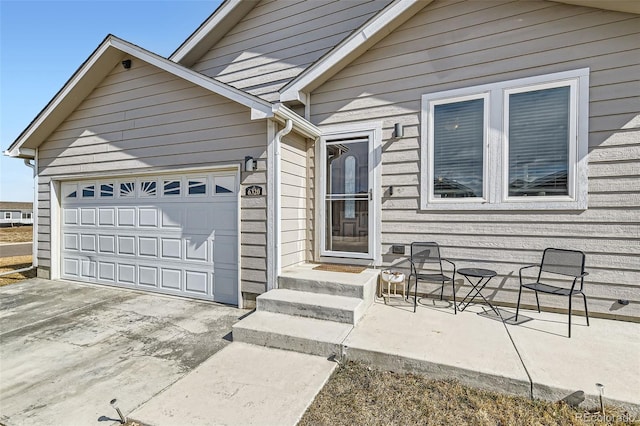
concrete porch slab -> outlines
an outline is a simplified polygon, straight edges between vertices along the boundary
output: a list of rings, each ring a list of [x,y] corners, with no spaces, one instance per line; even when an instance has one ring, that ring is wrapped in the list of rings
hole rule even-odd
[[[586,319],[582,316],[573,315],[572,320],[572,338],[567,337],[567,315],[521,310],[520,313],[533,319],[518,326],[507,326],[512,338],[532,379],[534,397],[549,400],[558,400],[567,396],[569,391],[582,391],[586,394],[589,406],[596,406],[598,402],[598,390],[595,383],[604,384],[604,399],[640,413],[640,324],[627,322],[590,318],[590,326],[586,327]]]
[[[406,303],[399,297],[392,299],[389,305],[384,305],[379,299],[371,306],[364,317],[344,342],[346,358],[368,362],[386,369],[399,372],[423,373],[434,379],[455,379],[473,386],[524,396],[530,396],[530,382],[522,363],[502,323],[480,318],[469,310],[455,315],[448,303],[424,299],[430,306],[419,306],[416,313],[413,312],[413,303]]]
[[[583,316],[573,315],[572,338],[567,337],[567,315],[521,310],[518,325],[514,324],[515,309],[499,308],[506,325],[485,305],[473,305],[456,316],[449,302],[430,299],[422,299],[414,315],[412,301],[406,302],[400,297],[392,297],[389,305],[384,305],[381,299],[377,300],[343,343],[343,354],[347,359],[360,360],[394,371],[422,373],[434,378],[454,378],[470,385],[513,394],[553,401],[558,401],[578,391],[583,391],[586,399],[581,406],[598,407],[598,390],[595,383],[605,384],[604,401],[623,407],[636,415],[640,413],[640,324],[592,318],[589,328]]]

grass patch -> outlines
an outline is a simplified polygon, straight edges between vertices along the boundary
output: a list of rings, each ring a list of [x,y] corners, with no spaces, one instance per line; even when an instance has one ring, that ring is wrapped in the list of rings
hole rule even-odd
[[[349,362],[338,367],[302,418],[298,426],[339,425],[489,425],[640,425],[640,421],[635,421],[622,410],[612,407],[605,408],[607,419],[599,418],[598,414],[582,409],[575,409],[562,402],[554,403],[507,395],[470,388],[452,380],[430,380],[426,377],[412,374],[401,374],[376,370],[358,363]]]
[[[0,258],[0,273],[30,267],[32,264],[32,255],[26,255],[24,256],[19,256]],[[30,278],[34,278],[37,270],[33,269],[28,271],[2,276],[0,276],[0,286],[11,284]]]
[[[16,227],[4,227],[0,228],[0,243],[8,243],[27,242],[31,242],[33,238],[33,226],[18,226]]]

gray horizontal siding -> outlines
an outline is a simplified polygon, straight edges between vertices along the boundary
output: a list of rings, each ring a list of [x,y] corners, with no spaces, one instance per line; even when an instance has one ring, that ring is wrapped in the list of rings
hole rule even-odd
[[[346,37],[355,29],[390,2],[390,0],[310,1],[295,2],[289,1],[262,1],[250,12],[194,65],[193,69],[271,101],[276,100],[278,96],[277,91]]]
[[[391,255],[391,244],[408,244],[414,241],[439,241],[445,254],[461,265],[483,265],[499,271],[499,276],[490,283],[488,293],[497,301],[512,305],[517,299],[517,272],[521,266],[539,261],[543,248],[551,246],[580,249],[586,252],[589,275],[586,285],[591,310],[601,315],[640,320],[640,159],[640,122],[638,118],[640,91],[640,16],[543,1],[510,2],[506,1],[437,1],[428,6],[312,93],[312,121],[318,125],[375,120],[383,122],[382,189],[394,186],[394,196],[384,196],[382,203],[382,249],[384,265],[408,269],[406,256]],[[574,69],[590,67],[589,174],[589,204],[587,210],[577,212],[547,211],[451,211],[439,212],[419,210],[420,180],[420,98],[427,93]],[[398,140],[390,139],[395,121],[405,124],[405,138]],[[566,309],[566,299],[543,298],[543,306]],[[618,298],[631,300],[626,307],[614,304]],[[524,303],[535,303],[528,295]]]
[[[246,155],[258,158],[266,156],[266,121],[251,121],[249,109],[142,62],[138,61],[130,70],[123,70],[118,65],[39,148],[38,221],[38,253],[39,265],[47,268],[51,266],[50,180],[62,175],[83,177],[88,173],[126,173],[216,166],[242,163]],[[264,197],[241,197],[241,278],[243,291],[260,292],[266,290],[266,191]],[[241,173],[242,194],[247,185],[257,184],[265,186],[266,174],[264,170],[251,173]]]

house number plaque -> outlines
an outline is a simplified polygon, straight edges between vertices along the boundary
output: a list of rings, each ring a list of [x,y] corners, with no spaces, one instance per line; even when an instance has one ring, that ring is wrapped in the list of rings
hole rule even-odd
[[[246,188],[246,196],[261,196],[263,193],[263,189],[261,186],[253,185]]]

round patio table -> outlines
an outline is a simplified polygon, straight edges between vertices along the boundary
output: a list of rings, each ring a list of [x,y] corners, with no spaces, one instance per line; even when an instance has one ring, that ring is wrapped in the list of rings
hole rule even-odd
[[[495,276],[497,275],[497,272],[492,270],[479,268],[461,268],[457,272],[465,277],[467,281],[471,284],[472,288],[469,292],[458,305],[459,310],[462,312],[479,295],[490,308],[499,316],[498,312],[492,304],[483,296],[481,292],[489,281]],[[470,279],[472,278],[476,278],[475,282]]]

